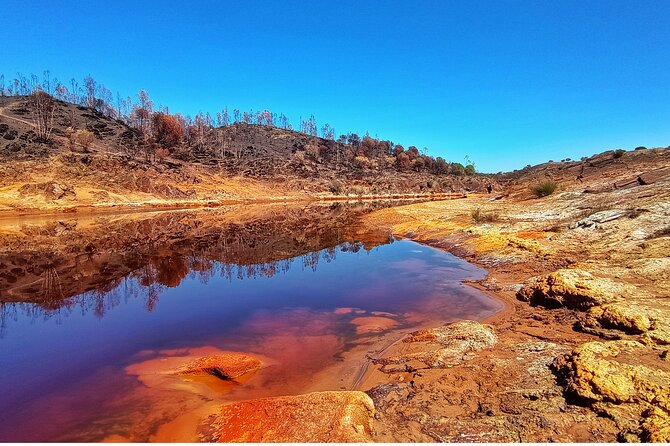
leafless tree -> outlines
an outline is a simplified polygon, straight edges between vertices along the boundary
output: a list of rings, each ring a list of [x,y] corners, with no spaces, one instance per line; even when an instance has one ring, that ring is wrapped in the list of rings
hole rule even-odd
[[[38,88],[31,96],[31,103],[33,107],[33,120],[38,138],[40,140],[45,142],[50,140],[51,134],[53,130],[53,126],[54,116],[57,104],[53,97]]]
[[[50,71],[46,70],[43,72],[44,76],[42,86],[45,91],[49,94],[52,94],[51,87]]]
[[[262,125],[269,126],[274,126],[273,115],[269,110],[265,110],[257,114],[257,123]]]
[[[84,78],[85,98],[85,106],[93,108],[96,106],[96,81],[89,75]]]
[[[322,137],[325,139],[330,140],[334,140],[335,131],[327,122],[322,128]]]
[[[227,107],[225,107],[222,111],[217,113],[217,127],[224,127],[230,124],[230,118]]]
[[[69,92],[66,86],[59,83],[58,83],[55,88],[55,96],[60,100],[64,101],[68,100],[69,96]]]
[[[279,120],[279,124],[283,129],[288,130],[290,125],[289,122],[288,118],[286,115],[282,114],[280,114],[278,120]]]
[[[306,121],[303,122],[303,133],[305,133],[311,136],[317,136],[318,132],[317,128],[317,124],[314,115],[310,115],[310,118]]]

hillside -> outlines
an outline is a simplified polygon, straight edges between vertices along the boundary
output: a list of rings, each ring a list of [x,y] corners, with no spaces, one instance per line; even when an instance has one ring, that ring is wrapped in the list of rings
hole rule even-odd
[[[76,207],[145,206],[177,206],[227,203],[252,200],[263,201],[381,196],[428,195],[482,191],[491,179],[475,174],[466,174],[460,165],[438,164],[431,158],[420,154],[401,155],[400,159],[411,163],[402,164],[387,142],[366,138],[354,145],[264,125],[237,123],[216,128],[200,127],[187,137],[168,144],[158,136],[151,137],[121,120],[113,119],[94,109],[54,99],[53,129],[47,142],[37,136],[35,107],[30,96],[0,97],[0,210],[25,211],[51,209],[62,210]]]

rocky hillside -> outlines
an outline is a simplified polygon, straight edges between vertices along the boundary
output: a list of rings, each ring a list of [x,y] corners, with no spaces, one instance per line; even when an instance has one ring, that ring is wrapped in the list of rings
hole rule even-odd
[[[532,186],[548,181],[556,183],[557,191],[575,189],[590,194],[596,194],[650,184],[670,179],[670,148],[661,148],[649,149],[640,146],[634,150],[627,151],[621,150],[603,152],[589,157],[585,157],[578,161],[566,160],[559,162],[550,161],[536,166],[528,166],[523,169],[494,176],[498,183],[509,187],[505,194],[521,199],[532,198]]]
[[[201,128],[196,135],[167,144],[164,137],[152,136],[90,108],[55,100],[51,134],[47,140],[38,134],[36,108],[30,96],[0,97],[0,210],[61,209],[86,206],[151,205],[173,206],[251,200],[275,200],[354,196],[425,195],[456,192],[483,191],[490,179],[480,175],[466,173],[460,165],[452,165],[408,150],[411,155],[391,153],[390,143],[366,138],[354,145],[269,126],[239,123],[217,128]]]

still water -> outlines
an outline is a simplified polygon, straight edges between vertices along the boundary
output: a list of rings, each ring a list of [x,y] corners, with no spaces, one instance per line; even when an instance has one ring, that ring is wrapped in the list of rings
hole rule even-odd
[[[361,227],[357,221],[370,207],[347,208],[337,205],[305,208],[271,207],[259,210],[237,209],[107,217],[75,218],[71,220],[5,223],[2,234],[6,247],[0,258],[1,335],[0,340],[0,441],[94,441],[117,439],[140,441],[173,438],[155,435],[181,415],[202,409],[203,404],[222,404],[227,401],[321,390],[351,389],[366,357],[402,334],[417,328],[462,319],[482,319],[500,310],[502,304],[460,281],[485,277],[485,271],[444,252],[404,240],[394,240],[387,232]],[[220,351],[246,352],[262,359],[265,367],[245,383],[222,389],[201,391],[153,382],[142,375],[142,371],[175,357],[200,355]]]

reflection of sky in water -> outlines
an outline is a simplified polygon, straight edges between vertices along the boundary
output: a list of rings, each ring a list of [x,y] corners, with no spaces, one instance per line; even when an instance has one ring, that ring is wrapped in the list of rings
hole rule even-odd
[[[61,387],[84,379],[103,367],[124,367],[131,356],[142,350],[168,349],[216,343],[219,348],[236,348],[273,349],[280,345],[282,330],[300,340],[301,327],[288,329],[288,325],[301,325],[306,333],[321,330],[319,324],[331,317],[319,319],[318,314],[332,314],[337,307],[354,307],[369,311],[382,311],[401,315],[423,315],[426,320],[451,320],[463,318],[481,318],[499,309],[501,304],[462,284],[458,280],[483,277],[485,272],[449,254],[407,241],[397,241],[368,251],[331,253],[321,250],[318,267],[313,268],[315,256],[294,260],[290,266],[286,263],[276,275],[238,278],[237,274],[228,274],[224,265],[216,265],[205,274],[192,272],[174,288],[163,287],[148,312],[146,290],[136,279],[124,280],[106,295],[96,297],[110,300],[102,318],[97,311],[85,311],[88,297],[78,297],[80,303],[65,311],[68,315],[43,318],[17,311],[0,342],[0,367],[4,372],[0,384],[0,413],[20,410],[22,404],[48,390]],[[322,329],[340,337],[351,336],[351,326],[329,324]],[[0,440],[6,436],[5,416],[0,415]],[[258,340],[267,339],[266,346]],[[270,355],[273,351],[257,352]]]

